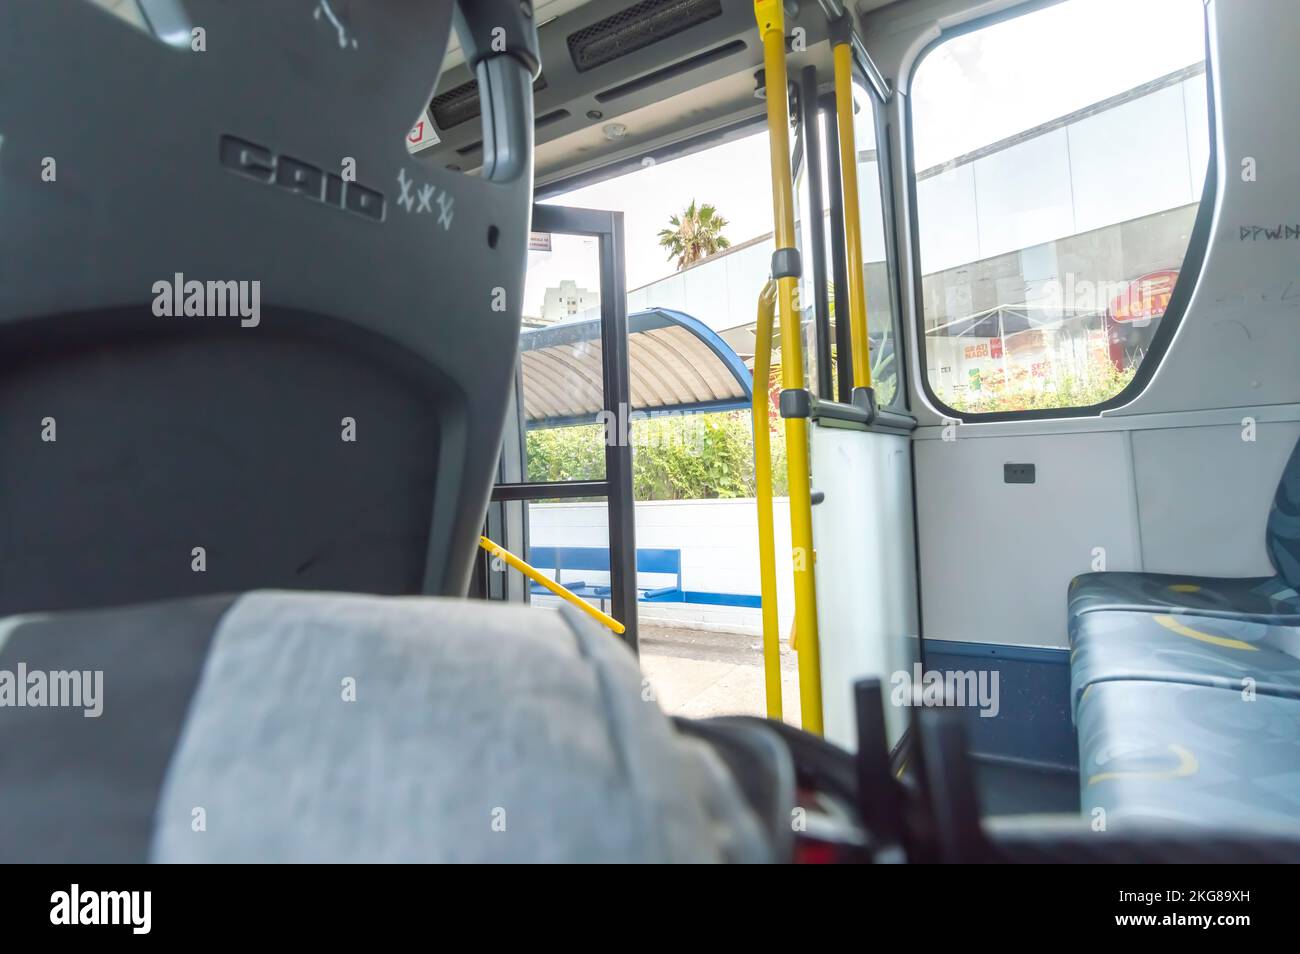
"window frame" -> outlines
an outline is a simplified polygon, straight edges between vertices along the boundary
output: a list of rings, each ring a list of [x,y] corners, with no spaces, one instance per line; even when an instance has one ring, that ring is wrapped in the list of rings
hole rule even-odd
[[[911,405],[908,383],[906,328],[901,312],[904,299],[899,261],[899,240],[894,195],[892,148],[890,138],[891,129],[887,115],[887,101],[883,99],[856,59],[852,71],[852,81],[860,84],[872,103],[877,169],[877,186],[881,195],[882,226],[884,230],[885,263],[889,278],[890,307],[896,371],[895,391],[890,403],[881,406],[885,409],[910,413]],[[858,263],[860,268],[866,263]]]
[[[877,170],[875,185],[879,195],[891,320],[891,330],[895,359],[895,390],[890,402],[879,406],[883,409],[903,414],[910,414],[910,395],[908,386],[906,326],[900,309],[904,300],[899,262],[899,237],[894,199],[892,153],[886,101],[855,59],[851,70],[852,84],[860,87],[871,103]],[[843,205],[842,194],[837,202],[833,195],[828,207],[821,209],[828,219],[828,239],[838,235],[840,246],[847,246],[844,218],[849,212]],[[834,261],[837,243],[832,240],[823,244],[825,271],[831,284],[835,285],[837,302],[848,303],[847,288],[840,289]],[[852,361],[836,355],[836,378],[831,389],[836,395],[852,389]],[[819,94],[815,110],[828,124],[836,121],[833,92]],[[796,128],[796,140],[801,165],[808,162],[802,109]],[[829,136],[819,138],[824,160],[828,165],[841,161],[837,150],[832,156]],[[798,168],[791,171],[797,194]],[[823,329],[814,321],[818,343]],[[824,185],[829,194],[833,185],[829,176]],[[859,177],[859,194],[866,187]],[[825,294],[825,289],[816,289],[813,294]],[[838,205],[843,216],[833,214]],[[856,212],[862,227],[860,207]],[[870,325],[870,305],[868,301],[868,321]],[[837,313],[836,325],[842,327]],[[822,399],[826,403],[844,403]],[[859,270],[866,264],[858,263]]]
[[[912,304],[918,356],[918,389],[932,408],[948,420],[971,423],[1094,417],[1132,402],[1144,392],[1162,364],[1200,278],[1210,238],[1217,193],[1217,119],[1215,109],[1208,11],[1202,13],[1207,94],[1208,159],[1201,197],[1177,281],[1155,335],[1128,385],[1106,400],[1092,405],[989,412],[963,412],[950,407],[935,394],[929,380],[925,339],[925,315],[919,235],[919,219],[913,131],[912,88],[919,69],[931,52],[950,40],[1020,16],[1029,15],[1056,4],[1060,0],[1039,0],[974,19],[944,30],[921,50],[908,73],[904,109],[905,119],[906,175],[913,288]]]

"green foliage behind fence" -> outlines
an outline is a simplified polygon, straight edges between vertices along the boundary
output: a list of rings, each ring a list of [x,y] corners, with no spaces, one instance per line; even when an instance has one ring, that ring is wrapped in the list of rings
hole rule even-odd
[[[748,410],[718,413],[653,417],[631,422],[634,495],[636,500],[673,500],[753,497],[755,493],[751,417]],[[593,424],[528,431],[527,437],[528,479],[532,481],[599,479],[604,475],[605,434],[603,425]],[[770,419],[774,491],[778,497],[786,492],[785,442],[782,428]]]
[[[1023,379],[1012,386],[938,396],[956,410],[984,413],[1041,409],[1088,407],[1112,398],[1126,387],[1136,374],[1136,366],[1120,372],[1107,358],[1091,361],[1081,376],[1064,367],[1052,378],[1037,386],[1032,379]]]

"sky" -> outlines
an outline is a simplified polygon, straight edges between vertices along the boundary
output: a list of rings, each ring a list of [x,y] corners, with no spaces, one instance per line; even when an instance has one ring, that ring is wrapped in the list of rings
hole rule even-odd
[[[773,230],[767,132],[763,132],[668,162],[662,162],[615,179],[591,185],[547,200],[547,204],[622,211],[625,217],[627,288],[631,290],[673,273],[676,264],[658,244],[658,230],[669,226],[668,217],[684,210],[693,199],[714,205],[728,224],[723,233],[735,244]],[[561,278],[596,280],[594,240],[565,241],[561,246],[558,236],[553,254],[530,252],[524,314],[538,315],[545,288],[556,285]]]
[[[959,36],[933,49],[918,65],[912,87],[913,137],[918,171],[1089,105],[1204,59],[1204,29],[1202,0],[1068,0],[1064,3]]]
[[[960,36],[934,49],[919,65],[911,90],[916,168],[922,170],[1204,59],[1204,29],[1202,0],[1067,0],[1063,3]],[[763,132],[554,198],[548,203],[622,211],[625,216],[627,288],[631,290],[672,274],[676,265],[658,245],[657,232],[694,199],[713,204],[729,223],[723,234],[737,244],[772,230],[767,133]],[[598,288],[595,240],[556,235],[554,252],[530,252],[524,314],[539,315],[544,289],[567,277],[590,289]]]

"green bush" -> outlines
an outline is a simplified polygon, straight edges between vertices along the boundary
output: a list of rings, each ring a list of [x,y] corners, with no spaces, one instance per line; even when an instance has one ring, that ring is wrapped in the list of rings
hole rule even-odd
[[[668,415],[633,421],[630,426],[633,449],[633,487],[636,500],[673,500],[754,497],[755,491],[751,415],[747,410],[693,415]],[[600,479],[604,476],[604,425],[592,424],[529,431],[527,435],[528,480],[533,481]],[[783,495],[786,491],[784,435],[774,408],[770,417],[774,494]]]
[[[604,441],[602,424],[590,424],[528,431],[526,438],[527,462],[527,480],[535,482],[547,482],[577,480],[598,480],[604,478]]]
[[[1015,382],[1009,387],[988,387],[978,391],[968,391],[958,394],[939,394],[940,398],[955,410],[976,413],[981,413],[1092,406],[1114,397],[1134,378],[1136,366],[1120,372],[1109,359],[1097,359],[1090,363],[1084,375],[1075,374],[1065,367],[1040,390],[1032,386],[1031,379]]]

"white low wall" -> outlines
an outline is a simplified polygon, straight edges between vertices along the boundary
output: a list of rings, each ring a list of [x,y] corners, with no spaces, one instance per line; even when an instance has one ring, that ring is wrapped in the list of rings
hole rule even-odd
[[[760,590],[756,500],[744,499],[637,502],[635,506],[637,547],[642,548],[670,548],[682,550],[683,590],[758,595]],[[529,539],[532,546],[608,546],[606,504],[598,502],[529,504]],[[639,603],[639,619],[756,635],[761,632],[761,612],[756,608],[691,604]],[[774,500],[774,521],[780,631],[788,633],[793,617],[793,589],[788,498]],[[604,582],[608,575],[582,572],[583,580]],[[642,583],[657,584],[660,577],[642,575]],[[534,598],[539,605],[551,600]]]

